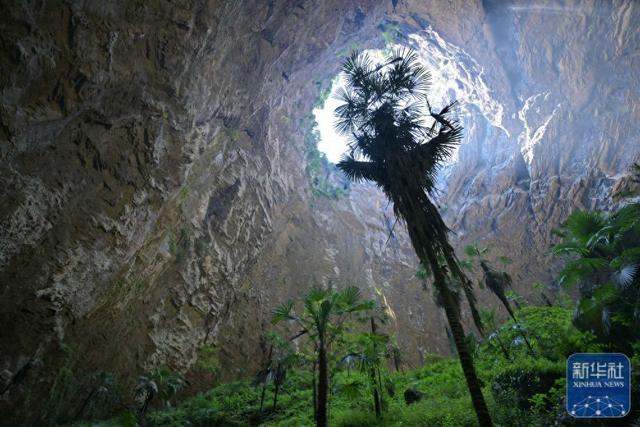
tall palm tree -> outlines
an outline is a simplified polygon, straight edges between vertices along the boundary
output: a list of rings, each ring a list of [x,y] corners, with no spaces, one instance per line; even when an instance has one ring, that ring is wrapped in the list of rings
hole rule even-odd
[[[416,54],[405,50],[391,51],[385,63],[378,65],[365,53],[353,53],[342,65],[347,86],[338,95],[342,103],[336,110],[336,130],[350,139],[350,151],[337,165],[352,181],[373,181],[393,203],[395,215],[406,223],[411,242],[421,263],[430,266],[455,342],[458,354],[480,425],[489,427],[492,423],[465,337],[455,298],[447,284],[449,278],[461,283],[464,289],[471,289],[471,283],[461,269],[453,249],[448,240],[448,230],[433,200],[437,173],[441,163],[450,157],[462,137],[462,127],[449,116],[456,103],[451,103],[438,112],[432,111],[426,96],[429,85],[429,73],[419,64]]]
[[[318,380],[316,414],[316,422],[318,427],[326,427],[328,422],[327,410],[328,406],[329,374],[328,370],[330,346],[344,333],[344,324],[352,314],[373,309],[373,301],[363,301],[359,290],[353,286],[340,291],[328,290],[316,288],[310,291],[304,299],[304,311],[300,314],[294,313],[294,302],[288,302],[275,309],[273,314],[272,323],[276,324],[283,321],[290,321],[296,323],[301,329],[296,337],[307,335],[312,341],[317,352]]]

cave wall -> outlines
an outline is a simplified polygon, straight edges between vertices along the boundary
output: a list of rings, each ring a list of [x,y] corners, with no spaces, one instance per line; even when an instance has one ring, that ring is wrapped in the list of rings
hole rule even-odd
[[[396,315],[389,327],[397,331],[411,361],[418,363],[423,352],[448,352],[441,315],[414,277],[417,262],[400,225],[388,239],[392,215],[381,194],[369,186],[354,186],[347,198],[332,200],[312,196],[305,172],[304,134],[311,125],[309,114],[319,94],[339,67],[338,52],[353,46],[382,47],[380,23],[395,22],[405,35],[431,28],[476,61],[494,98],[505,110],[502,130],[482,117],[465,122],[469,136],[461,148],[458,162],[448,169],[442,203],[458,244],[478,240],[517,260],[510,268],[523,292],[530,280],[550,278],[546,255],[551,229],[574,207],[606,206],[608,189],[637,152],[638,7],[631,2],[551,2],[526,11],[529,2],[322,1],[156,1],[6,1],[0,25],[0,319],[0,416],[65,417],[47,405],[29,406],[29,396],[47,397],[61,365],[80,377],[99,370],[112,372],[131,389],[137,374],[163,364],[184,372],[194,363],[201,345],[215,345],[223,368],[219,380],[253,373],[264,355],[263,331],[269,327],[269,311],[283,299],[300,296],[311,284],[360,286],[366,296],[383,298]],[[536,144],[529,143],[551,115]],[[481,295],[482,302],[495,304],[489,296]]]

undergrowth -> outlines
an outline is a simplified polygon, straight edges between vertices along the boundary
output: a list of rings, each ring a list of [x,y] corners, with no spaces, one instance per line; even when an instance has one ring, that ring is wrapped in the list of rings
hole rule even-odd
[[[597,352],[599,348],[592,336],[578,331],[571,323],[571,310],[559,307],[526,307],[518,312],[518,327],[511,321],[505,323],[495,332],[507,346],[509,360],[494,344],[493,339],[486,339],[475,347],[475,362],[495,425],[508,426],[552,425],[562,411],[564,391],[564,369],[566,357],[577,349]],[[475,426],[476,419],[459,362],[454,358],[444,358],[428,354],[424,356],[425,366],[404,372],[398,372],[390,368],[384,370],[383,416],[376,420],[367,376],[357,370],[334,370],[332,377],[329,416],[331,426]],[[295,370],[290,372],[281,388],[275,411],[271,408],[272,388],[267,390],[264,409],[260,411],[261,388],[248,379],[221,385],[207,392],[185,400],[176,406],[149,413],[144,420],[138,420],[132,412],[108,421],[77,425],[107,426],[122,425],[184,426],[314,426],[312,406],[312,377],[309,371]],[[537,355],[532,356],[518,338],[523,328],[528,333]],[[408,389],[422,393],[421,399],[411,405],[405,402],[405,393]]]

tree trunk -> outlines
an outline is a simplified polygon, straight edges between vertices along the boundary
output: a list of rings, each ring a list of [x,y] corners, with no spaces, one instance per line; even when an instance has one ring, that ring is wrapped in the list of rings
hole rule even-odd
[[[74,418],[74,419],[78,419],[91,399],[92,399],[95,392],[96,392],[96,388],[93,388],[81,405]]]
[[[269,372],[267,369],[267,375],[264,379],[263,384],[261,396],[260,408],[260,412],[262,412],[266,389],[267,384],[268,372]],[[268,370],[271,365],[273,350],[273,345],[271,345],[269,350],[267,364],[267,368]]]
[[[327,427],[328,423],[327,415],[328,393],[328,363],[325,345],[321,340],[319,347],[318,368],[319,366],[318,392],[317,415],[317,427]]]
[[[260,412],[262,412],[263,408],[264,401],[266,389],[266,380],[264,381],[262,385],[261,399],[260,404]]]
[[[379,367],[377,369],[378,386],[379,394],[379,399],[381,411],[381,413],[384,409],[384,404],[383,391],[382,393],[383,388],[381,376],[381,371]]]
[[[451,269],[457,266],[453,248],[449,245],[447,234],[448,230],[436,208],[422,189],[415,188],[413,183],[403,177],[395,187],[393,200],[395,211],[403,216],[407,224],[407,229],[418,258],[425,265],[431,265],[435,285],[442,296],[443,306],[454,340],[461,365],[480,427],[492,427],[493,425],[474,366],[472,357],[465,339],[465,333],[459,318],[457,305],[449,289],[445,273],[439,263],[436,251],[440,251]],[[462,274],[458,267],[457,272]]]
[[[378,390],[377,382],[375,370],[372,366],[369,370],[370,381],[371,381],[373,388],[373,399],[376,418],[381,418],[381,411],[380,398]]]
[[[473,363],[472,357],[466,342],[464,332],[455,303],[449,291],[448,286],[437,262],[432,264],[436,277],[436,286],[438,286],[444,302],[443,306],[454,340],[461,365],[467,384],[480,427],[489,427],[493,425],[490,416]]]
[[[378,381],[376,377],[376,372],[374,367],[370,367],[370,378],[373,388],[373,396],[375,413],[377,418],[381,418],[381,397],[380,393],[378,389]],[[372,316],[370,319],[371,326],[371,330],[372,334],[376,334],[377,332],[375,321]]]
[[[317,393],[316,372],[317,362],[315,361],[313,362],[312,373],[312,395],[313,413],[314,421],[318,422],[317,421],[318,416],[317,415],[318,413],[317,408]]]
[[[520,328],[520,335],[523,339],[528,347],[529,351],[532,356],[536,357],[536,354],[525,334]],[[519,326],[519,323],[516,317],[509,304],[505,300],[504,305],[515,324]]]
[[[499,337],[497,331],[495,332],[496,336],[496,339],[498,343],[500,348],[505,356],[507,360],[511,360],[510,354],[508,352],[502,341]]]
[[[272,412],[275,412],[277,404],[277,400],[280,384],[276,382],[275,387],[274,395],[273,399]]]

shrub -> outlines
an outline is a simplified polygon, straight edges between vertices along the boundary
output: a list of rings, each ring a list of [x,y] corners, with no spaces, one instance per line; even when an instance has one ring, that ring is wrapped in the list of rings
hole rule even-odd
[[[491,390],[496,403],[495,411],[496,421],[513,423],[515,419],[528,425],[532,407],[537,401],[539,410],[543,397],[539,396],[532,400],[535,396],[548,393],[551,388],[555,385],[557,380],[564,376],[565,367],[563,362],[554,362],[544,359],[520,359],[514,365],[505,367],[503,371],[495,375],[491,384]]]

